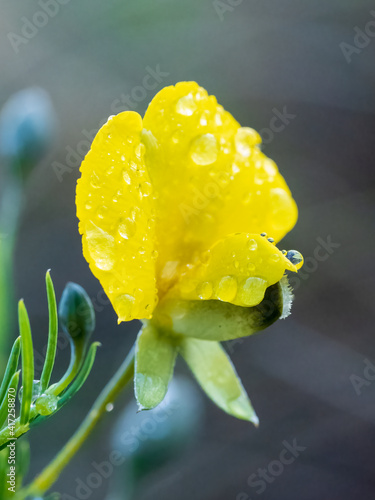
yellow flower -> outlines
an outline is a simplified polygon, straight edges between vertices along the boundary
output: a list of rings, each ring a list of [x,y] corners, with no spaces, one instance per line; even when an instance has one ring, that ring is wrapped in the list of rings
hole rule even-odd
[[[297,208],[289,190],[275,163],[261,152],[259,134],[251,128],[243,127],[195,82],[181,82],[174,86],[166,87],[153,98],[143,119],[135,112],[124,112],[110,118],[98,133],[81,167],[82,175],[77,187],[77,212],[84,254],[94,275],[99,279],[121,322],[137,318],[144,320],[143,337],[151,336],[164,346],[164,358],[170,369],[158,381],[163,394],[173,369],[177,340],[171,341],[167,334],[179,333],[186,336],[218,340],[234,338],[237,334],[199,336],[185,331],[181,316],[193,317],[218,311],[218,305],[241,314],[263,302],[266,291],[281,282],[286,270],[296,272],[303,262],[298,251],[282,252],[274,245],[297,223]],[[177,347],[185,353],[185,360],[194,349],[193,338],[190,343]],[[139,385],[151,384],[156,395],[155,382],[151,382],[144,376]],[[215,341],[204,349],[214,349]],[[208,343],[202,340],[199,349]]]

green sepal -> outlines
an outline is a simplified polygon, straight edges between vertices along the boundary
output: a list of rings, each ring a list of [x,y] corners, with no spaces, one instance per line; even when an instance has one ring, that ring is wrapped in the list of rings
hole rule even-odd
[[[158,316],[154,319],[175,333],[187,337],[213,341],[225,341],[251,335],[268,327],[283,315],[286,300],[292,300],[285,295],[288,291],[291,296],[290,290],[285,288],[280,282],[267,288],[264,298],[261,303],[253,307],[244,307],[217,300],[209,300],[189,301],[170,298],[160,305]]]
[[[180,352],[193,373],[198,382],[207,395],[216,405],[229,414],[238,418],[252,422],[257,427],[259,420],[254,410],[247,394],[241,382],[229,357],[221,345],[217,342],[185,338],[180,346]]]
[[[168,385],[173,374],[177,351],[174,339],[168,336],[165,332],[158,329],[153,323],[146,322],[137,337],[135,357],[135,367],[134,380],[135,394],[140,410],[151,409],[155,407],[163,401],[168,389]]]

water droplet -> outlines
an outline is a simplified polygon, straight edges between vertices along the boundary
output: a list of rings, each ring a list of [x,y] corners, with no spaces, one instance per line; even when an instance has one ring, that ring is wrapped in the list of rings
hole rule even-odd
[[[108,212],[108,208],[107,207],[103,205],[98,208],[96,212],[98,218],[100,219],[104,219],[106,216]]]
[[[276,253],[274,254],[273,254],[269,257],[269,261],[273,263],[275,263],[279,261],[280,259],[280,255]]]
[[[135,222],[131,219],[129,218],[125,218],[127,219],[122,219],[118,227],[118,231],[121,237],[125,239],[130,239],[136,232],[136,226]]]
[[[262,237],[266,237],[267,235],[268,234],[264,232],[259,235]]]
[[[92,188],[96,189],[100,188],[100,184],[101,185],[99,176],[94,172],[92,172],[90,183],[92,187]]]
[[[182,115],[187,116],[191,116],[197,108],[197,106],[195,102],[192,94],[188,94],[188,95],[182,97],[177,101],[176,106],[176,112]]]
[[[254,305],[259,304],[263,297],[267,286],[267,282],[263,279],[258,277],[249,277],[242,286],[240,290],[240,297],[242,301],[246,306],[250,306]]]
[[[85,206],[86,210],[91,210],[92,208],[92,204],[91,203],[87,203]]]
[[[238,129],[235,138],[235,145],[237,150],[241,155],[245,157],[249,157],[251,153],[253,147],[261,142],[261,138],[259,134],[255,130],[248,127],[243,127]]]
[[[282,250],[282,254],[285,255],[287,254],[287,252],[284,248],[284,250]]]
[[[214,135],[210,134],[204,134],[197,137],[192,143],[190,150],[190,155],[192,159],[196,164],[201,165],[207,165],[211,164],[216,161],[218,154],[217,141]]]
[[[217,286],[216,290],[216,294],[219,300],[229,302],[235,298],[237,291],[237,282],[235,278],[231,276],[224,276],[220,281]]]
[[[33,383],[32,395],[31,402],[33,403],[39,396],[41,392],[40,381],[38,380],[34,380]],[[18,394],[18,398],[20,402],[22,402],[23,390],[23,386],[22,386],[19,391]]]
[[[126,184],[130,185],[131,183],[131,179],[129,174],[127,170],[123,170],[122,175],[124,180]]]
[[[114,262],[114,245],[115,241],[113,237],[90,221],[87,225],[86,230],[86,240],[89,253],[95,264],[98,269],[107,271],[113,268]]]
[[[123,294],[116,297],[116,298],[114,302],[114,307],[118,315],[120,320],[128,320],[131,316],[131,315],[135,301],[135,297],[129,294]]]
[[[138,158],[142,158],[145,152],[145,145],[142,143],[140,143],[135,149],[135,154]]]
[[[257,250],[257,246],[258,246],[256,241],[253,239],[249,239],[251,240],[248,240],[247,244],[247,248],[249,251],[253,251]]]
[[[151,183],[147,182],[143,182],[140,187],[142,195],[145,197],[149,196],[152,192],[152,187]]]
[[[57,410],[58,404],[58,397],[52,394],[43,394],[37,399],[35,403],[35,407],[37,411],[40,415],[46,416],[51,414]]]
[[[250,262],[247,266],[248,272],[252,273],[255,269],[256,268],[255,264],[254,264]]]
[[[109,412],[113,411],[114,407],[113,403],[108,403],[105,408],[106,411]]]
[[[140,255],[144,255],[146,252],[145,248],[144,247],[140,247],[139,252]]]
[[[268,238],[268,240],[270,243],[274,243],[274,239],[272,238]]]
[[[207,126],[207,118],[205,114],[202,114],[200,118],[200,125],[203,126]]]
[[[198,295],[200,299],[205,300],[207,300],[211,298],[213,292],[213,288],[211,283],[209,282],[203,282],[198,285],[196,290]]]
[[[301,253],[295,250],[289,250],[286,255],[286,258],[294,265],[299,269],[301,267],[302,267],[304,261],[303,257]]]

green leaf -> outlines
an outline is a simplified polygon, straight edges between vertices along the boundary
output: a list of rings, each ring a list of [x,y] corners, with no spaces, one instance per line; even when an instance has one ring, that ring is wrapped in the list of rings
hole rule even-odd
[[[55,359],[58,335],[58,320],[56,298],[53,283],[49,271],[47,271],[46,278],[46,285],[48,302],[49,316],[49,327],[48,342],[46,356],[40,381],[41,393],[45,391],[49,385]]]
[[[181,353],[202,388],[213,402],[223,410],[229,414],[244,420],[250,421],[257,426],[259,421],[243,386],[230,359],[221,345],[217,342],[192,339],[184,339],[181,345]]]
[[[19,382],[20,371],[16,371],[13,375],[8,388],[7,391],[11,396],[15,398],[16,396],[17,391]],[[6,421],[8,415],[8,411],[9,403],[8,397],[5,397],[0,407],[0,429]]]
[[[59,399],[58,406],[59,409],[71,399],[80,389],[85,382],[91,371],[96,356],[97,348],[101,346],[100,342],[93,342],[90,347],[84,362],[82,368],[74,381],[65,392],[61,398]]]
[[[267,288],[263,301],[255,307],[244,307],[217,300],[209,300],[191,301],[171,299],[164,302],[159,309],[161,322],[166,317],[171,320],[170,330],[183,336],[213,341],[224,341],[251,335],[268,327],[281,317],[283,312],[284,292],[279,282]]]
[[[34,362],[32,337],[30,324],[28,314],[22,299],[19,303],[18,311],[19,321],[19,326],[22,342],[22,383],[23,387],[22,392],[22,397],[20,417],[20,421],[21,425],[25,425],[29,420],[31,402],[33,395]]]
[[[146,323],[138,335],[136,344],[134,381],[135,387],[135,395],[140,409],[152,409],[162,402],[167,392],[169,382],[172,376],[177,352],[176,347],[172,339],[163,332],[158,330],[152,323]]]
[[[11,352],[0,388],[0,405],[6,395],[8,387],[13,376],[16,370],[17,370],[20,352],[21,346],[21,337],[18,337],[14,343]]]

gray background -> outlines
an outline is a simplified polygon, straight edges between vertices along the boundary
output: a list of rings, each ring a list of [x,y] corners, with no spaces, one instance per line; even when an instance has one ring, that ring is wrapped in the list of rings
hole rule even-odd
[[[21,34],[23,15],[30,19],[41,7],[32,0],[1,0],[0,45],[1,90],[0,105],[16,90],[37,84],[49,92],[61,123],[58,138],[47,158],[34,171],[27,187],[21,231],[15,257],[16,296],[26,298],[38,350],[44,346],[47,324],[44,273],[50,267],[59,296],[68,280],[80,282],[95,300],[101,290],[82,256],[75,215],[74,196],[78,168],[58,180],[52,167],[53,160],[65,163],[67,145],[75,149],[84,138],[82,131],[95,128],[112,113],[111,103],[140,84],[148,66],[169,73],[157,89],[181,80],[198,80],[241,124],[260,129],[268,127],[275,108],[286,109],[296,117],[265,146],[265,152],[276,161],[290,186],[300,209],[298,225],[283,241],[282,248],[297,248],[309,259],[296,285],[296,297],[292,317],[273,326],[266,332],[233,346],[232,358],[262,422],[259,429],[225,415],[206,400],[206,416],[199,440],[172,462],[149,475],[142,483],[138,499],[248,500],[260,497],[269,500],[374,498],[375,380],[364,387],[358,396],[349,377],[354,374],[363,376],[366,358],[375,363],[374,319],[374,226],[375,36],[347,62],[340,47],[341,42],[353,43],[355,25],[362,28],[373,18],[369,11],[375,8],[372,1],[243,0],[220,16],[210,0],[171,1],[71,0],[16,53],[6,36],[11,32]],[[33,461],[30,479],[54,455],[85,415],[95,396],[132,345],[139,325],[135,322],[117,327],[114,311],[107,305],[98,313],[96,338],[102,342],[94,370],[79,396],[43,427],[31,432]],[[55,489],[74,496],[76,477],[84,479],[92,472],[91,462],[104,460],[109,454],[109,432],[123,399],[62,475]],[[260,495],[246,483],[249,476],[279,457],[285,440],[295,440],[307,448]],[[339,245],[324,263],[313,261],[318,239],[329,236]],[[68,350],[59,353],[56,377],[67,367]],[[134,109],[143,114],[154,91],[150,91]],[[89,498],[104,499],[109,480]]]

